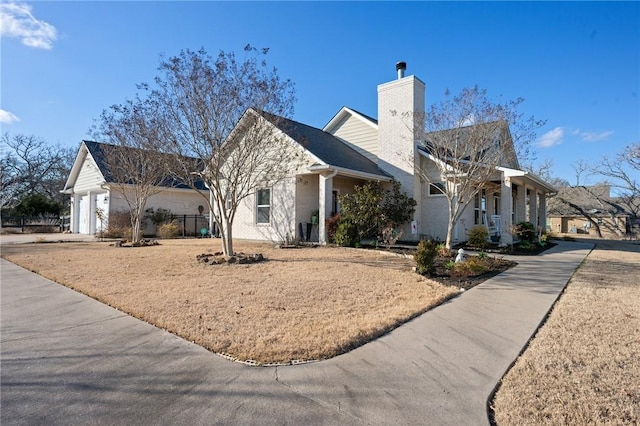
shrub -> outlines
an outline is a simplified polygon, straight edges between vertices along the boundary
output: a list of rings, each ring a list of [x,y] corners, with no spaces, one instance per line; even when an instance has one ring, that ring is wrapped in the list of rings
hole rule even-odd
[[[387,226],[382,229],[382,241],[385,246],[389,249],[393,245],[395,244],[402,235],[403,231],[398,229],[391,226]]]
[[[338,223],[337,229],[335,235],[335,243],[340,246],[347,247],[353,247],[358,242],[358,234],[357,227],[352,223],[348,221],[342,220]]]
[[[144,218],[149,220],[157,227],[161,226],[162,224],[169,223],[175,219],[175,215],[171,213],[171,210],[169,209],[158,208],[156,211],[152,207],[145,210]]]
[[[335,243],[335,236],[337,231],[338,225],[340,218],[340,214],[334,214],[329,218],[325,220],[327,237],[329,243]]]
[[[537,247],[534,245],[536,244],[526,240],[522,240],[515,245],[521,250],[532,250]]]
[[[455,263],[452,270],[452,274],[458,276],[467,276],[467,277],[472,275],[476,276],[487,272],[489,269],[485,260],[477,257],[471,257],[467,258],[465,262]]]
[[[486,248],[488,245],[488,233],[487,228],[481,225],[477,225],[470,229],[468,233],[468,244],[473,247]]]
[[[421,240],[417,247],[414,257],[417,265],[416,270],[419,274],[424,274],[428,273],[430,274],[434,272],[434,262],[437,255],[437,248],[436,244],[431,241]]]
[[[174,238],[178,236],[180,232],[180,228],[178,226],[175,222],[171,222],[162,224],[158,228],[158,233],[159,237],[165,239],[170,238]]]
[[[126,211],[114,211],[109,214],[106,232],[102,235],[107,238],[124,238],[128,240],[131,240],[132,233],[130,212]]]
[[[522,241],[535,242],[536,238],[536,234],[535,227],[532,223],[528,222],[521,222],[514,226],[513,230],[513,234],[517,237]]]
[[[445,269],[449,271],[453,270],[456,264],[454,260],[450,260],[444,264]]]
[[[482,251],[481,250],[478,254],[478,258],[483,259],[489,258],[488,257],[488,256],[486,252]]]
[[[341,207],[341,218],[353,224],[360,240],[368,238],[376,238],[382,235],[383,229],[387,227],[396,228],[411,220],[415,211],[416,201],[400,191],[400,183],[393,180],[391,189],[385,190],[380,182],[369,182],[361,186],[355,186],[354,193],[338,196]]]
[[[451,250],[447,248],[445,243],[438,243],[436,247],[437,251],[437,255],[441,257],[451,257],[452,255]]]

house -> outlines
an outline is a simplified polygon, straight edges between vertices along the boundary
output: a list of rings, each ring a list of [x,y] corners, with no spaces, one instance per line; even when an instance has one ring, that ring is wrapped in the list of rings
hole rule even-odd
[[[110,217],[120,212],[128,212],[129,208],[120,189],[131,190],[120,182],[116,182],[109,170],[106,158],[110,151],[123,148],[112,145],[90,141],[82,141],[62,193],[70,195],[71,199],[70,220],[70,229],[72,233],[95,234],[106,229]],[[179,220],[188,233],[197,233],[202,225],[206,226],[207,222],[203,215],[208,213],[208,205],[203,196],[194,190],[168,178],[162,185],[161,191],[149,197],[145,209],[163,209],[171,211]],[[147,222],[142,234],[153,234],[156,230]],[[202,185],[202,192],[206,195],[206,189]],[[202,220],[195,222],[200,215]],[[187,220],[194,223],[187,224]]]
[[[598,231],[603,238],[614,239],[632,235],[638,233],[632,222],[632,215],[621,201],[610,195],[610,184],[599,184],[591,186],[564,187],[559,190],[557,196],[552,198],[549,203],[547,227],[551,232],[561,233],[598,235]]]
[[[272,186],[259,189],[253,197],[246,198],[238,210],[233,226],[233,237],[263,240],[283,240],[288,236],[305,239],[308,223],[312,228],[312,240],[327,243],[326,220],[340,210],[337,195],[354,192],[354,186],[370,181],[390,182],[393,178],[401,183],[401,189],[417,201],[414,219],[405,229],[403,239],[416,240],[425,237],[444,240],[447,230],[447,204],[438,185],[425,182],[416,172],[417,161],[426,168],[435,159],[422,147],[428,145],[424,138],[421,116],[425,111],[425,83],[415,76],[405,76],[406,63],[397,63],[398,78],[378,86],[378,119],[373,118],[347,107],[341,108],[322,129],[266,114],[262,118],[278,128],[303,154],[305,161],[290,177]],[[478,225],[486,226],[499,237],[502,244],[511,244],[511,225],[528,220],[542,230],[546,222],[546,196],[555,192],[555,188],[529,172],[519,169],[517,158],[513,157],[496,169],[491,184],[478,195],[473,206],[469,206],[457,222],[454,232],[454,241],[465,242],[468,229]],[[504,146],[513,151],[511,140],[505,140]],[[447,178],[441,175],[438,180],[444,182]]]

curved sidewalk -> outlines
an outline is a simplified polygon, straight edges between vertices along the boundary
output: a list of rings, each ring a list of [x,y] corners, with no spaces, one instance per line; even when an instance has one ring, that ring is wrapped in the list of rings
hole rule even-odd
[[[518,257],[519,265],[413,320],[386,335],[351,352],[326,361],[288,367],[250,367],[225,360],[197,346],[3,260],[1,260],[1,389],[0,424],[21,424],[453,424],[487,424],[486,398],[536,329],[584,257],[593,248],[591,244],[562,242],[538,257]]]

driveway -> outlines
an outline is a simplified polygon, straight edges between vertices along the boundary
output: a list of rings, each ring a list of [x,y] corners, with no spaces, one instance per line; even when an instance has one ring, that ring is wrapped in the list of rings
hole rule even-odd
[[[226,360],[199,347],[5,261],[1,260],[1,424],[408,424],[488,424],[486,409],[487,397],[543,319],[577,267],[592,248],[592,244],[563,242],[540,256],[519,258],[519,265],[411,321],[388,334],[347,354],[322,362],[282,367],[251,367]]]

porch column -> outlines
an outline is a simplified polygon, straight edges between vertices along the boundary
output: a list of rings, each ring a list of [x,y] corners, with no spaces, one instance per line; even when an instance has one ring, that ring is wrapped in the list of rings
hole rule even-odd
[[[515,220],[516,223],[524,222],[526,219],[526,194],[527,190],[525,185],[518,185],[516,197]]]
[[[327,244],[326,233],[326,220],[331,216],[332,202],[333,178],[337,173],[337,171],[326,173],[319,174],[319,204],[318,233],[319,243],[323,245]]]
[[[513,205],[512,188],[511,178],[503,175],[501,186],[501,194],[500,213],[502,225],[500,244],[502,246],[510,245],[514,242],[511,233],[512,225],[512,209]]]
[[[89,218],[89,234],[94,235],[96,232],[96,218],[97,220],[96,213],[96,194],[90,192],[88,193],[89,201],[89,212],[88,210]]]
[[[76,194],[71,195],[70,214],[70,231],[73,233],[79,233],[79,210],[80,212],[79,203],[79,196]]]
[[[537,232],[539,226],[538,219],[538,209],[537,190],[534,189],[529,192],[529,222],[533,224]]]
[[[539,196],[539,220],[542,233],[547,231],[546,204],[546,194],[544,193],[540,193]]]

